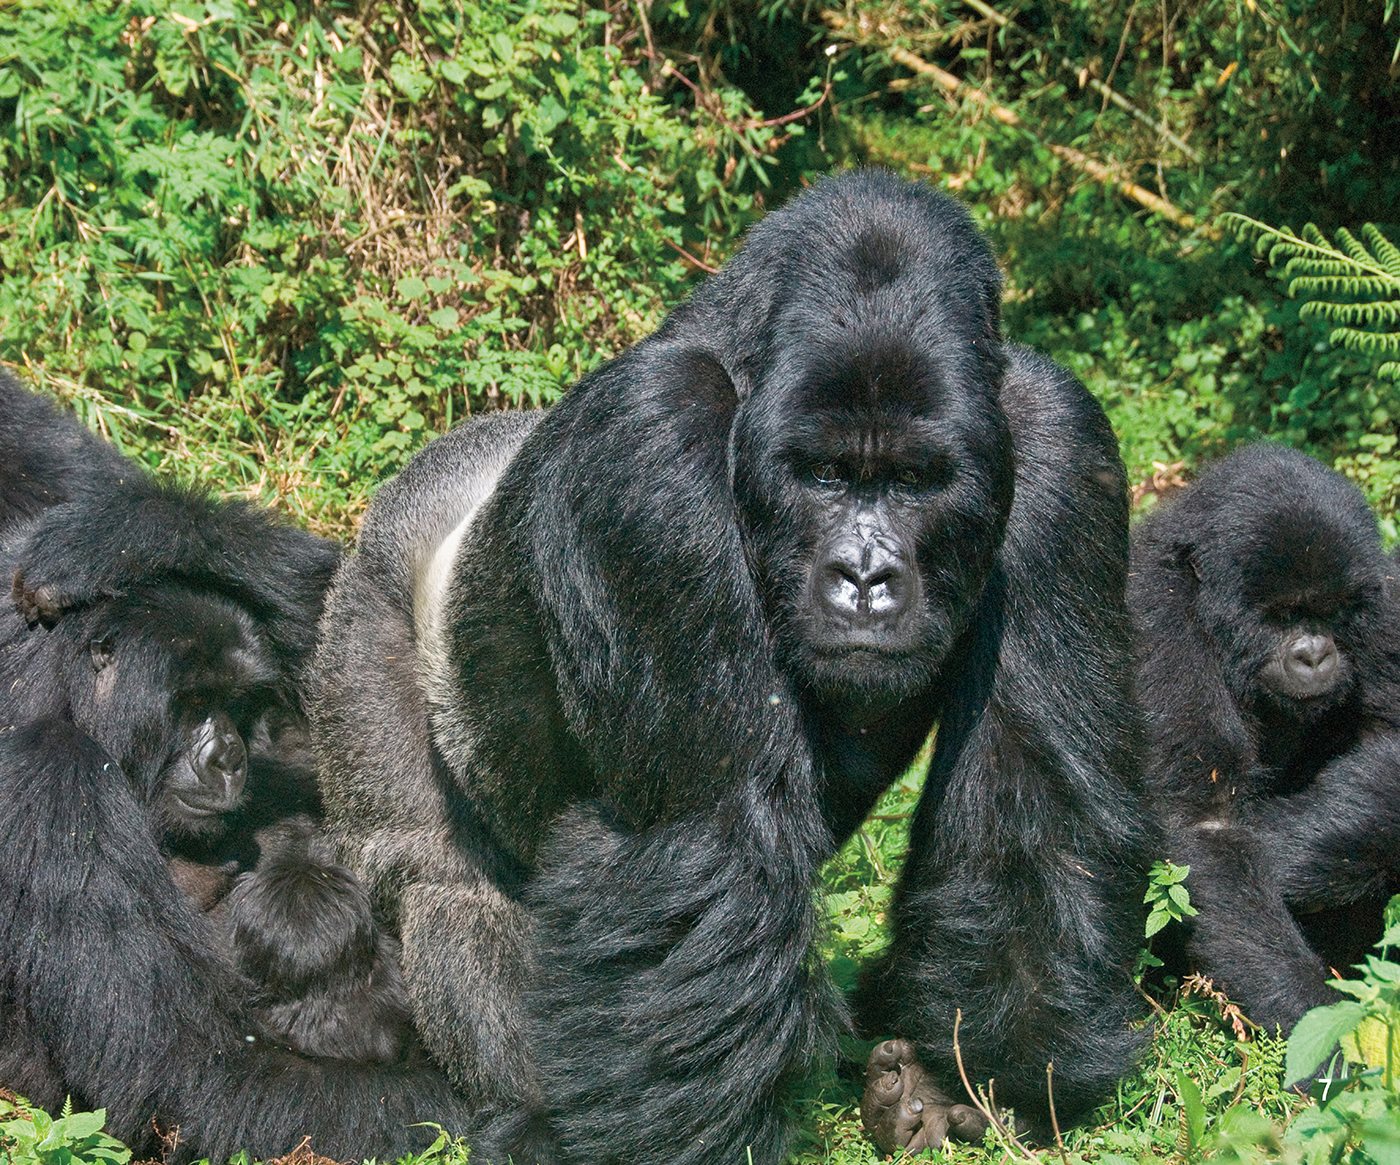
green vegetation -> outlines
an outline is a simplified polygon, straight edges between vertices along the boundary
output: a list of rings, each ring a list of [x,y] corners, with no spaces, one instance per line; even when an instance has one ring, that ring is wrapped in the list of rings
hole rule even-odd
[[[679,111],[664,99],[665,82],[637,56],[636,32],[607,13],[556,0],[403,6],[134,0],[25,0],[0,7],[0,355],[28,367],[104,429],[151,461],[228,488],[274,493],[320,525],[343,528],[371,488],[429,436],[470,409],[546,401],[593,364],[646,332],[684,291],[683,222],[705,223],[713,245],[727,249],[743,226],[775,129],[735,122],[748,108],[730,88],[717,114]]]
[[[581,373],[650,329],[700,270],[719,264],[760,210],[825,170],[880,163],[945,184],[967,200],[1005,257],[1008,332],[1066,362],[1107,404],[1141,492],[1241,440],[1267,434],[1322,455],[1355,478],[1392,524],[1399,492],[1396,382],[1381,371],[1396,349],[1393,233],[1384,221],[1400,201],[1395,5],[1367,0],[1187,0],[1182,4],[956,0],[889,0],[847,8],[779,0],[586,6],[567,0],[395,3],[216,0],[8,0],[0,17],[0,357],[73,402],[89,421],[156,466],[230,490],[275,498],[324,530],[348,530],[369,492],[432,433],[475,409],[548,401]],[[1225,211],[1280,228],[1273,249],[1321,247],[1376,266],[1389,291],[1329,298],[1305,283],[1300,304],[1221,222]]]
[[[105,1111],[74,1113],[71,1104],[66,1104],[58,1119],[40,1110],[26,1108],[0,1093],[0,1151],[12,1165],[127,1165],[131,1157],[129,1149],[101,1131],[106,1121]]]
[[[1314,452],[1359,482],[1394,541],[1400,498],[1400,255],[1398,7],[1392,0],[875,0],[871,2],[672,0],[590,6],[563,0],[322,0],[8,0],[0,6],[0,360],[72,403],[87,421],[154,469],[278,503],[322,531],[348,534],[372,489],[430,436],[471,411],[550,401],[581,373],[650,330],[703,270],[719,265],[757,214],[821,172],[877,163],[945,185],[968,202],[1005,260],[1007,332],[1067,364],[1106,404],[1143,505],[1209,456],[1264,435]],[[1285,1051],[1198,980],[1157,991],[1157,1030],[1142,1068],[1094,1122],[1035,1154],[1046,1161],[1400,1161],[1395,1065],[1400,970],[1384,950],[1287,1052],[1295,1068],[1338,1042],[1375,1068],[1352,1076],[1320,1107],[1283,1088]],[[883,920],[916,787],[911,778],[891,793],[827,874],[830,965],[843,987],[884,941]],[[16,1162],[121,1161],[85,1114],[30,1119],[0,1108],[0,1154]],[[832,1074],[801,1099],[799,1161],[872,1162],[853,1116],[853,1078]],[[1155,923],[1189,912],[1184,882],[1163,866],[1146,890]],[[1026,1157],[1026,1148],[950,1149],[953,1162]],[[431,1156],[462,1159],[444,1140]]]

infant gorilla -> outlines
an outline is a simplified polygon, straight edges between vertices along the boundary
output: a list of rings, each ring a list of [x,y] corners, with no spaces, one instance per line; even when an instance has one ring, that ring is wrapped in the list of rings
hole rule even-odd
[[[237,968],[260,987],[253,1014],[268,1037],[306,1055],[352,1061],[391,1063],[406,1059],[416,1049],[399,965],[397,943],[375,925],[367,892],[361,882],[335,859],[330,842],[310,816],[296,816],[259,833],[262,854],[254,869],[238,876],[222,905],[224,932]]]
[[[190,844],[167,860],[173,882],[214,925],[217,946],[256,988],[252,1014],[262,1037],[307,1056],[366,1063],[398,1063],[417,1053],[395,941],[376,927],[364,884],[335,859],[333,848],[312,812],[298,812],[259,826],[243,806],[233,804],[223,831],[213,842],[200,838],[205,852],[192,857]],[[249,869],[239,851],[258,854]]]

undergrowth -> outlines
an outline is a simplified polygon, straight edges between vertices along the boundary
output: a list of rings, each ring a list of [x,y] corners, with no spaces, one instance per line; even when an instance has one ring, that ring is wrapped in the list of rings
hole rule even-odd
[[[428,437],[471,411],[542,402],[652,328],[704,272],[719,265],[757,215],[826,171],[880,163],[960,194],[996,245],[1007,275],[1006,332],[1067,364],[1107,407],[1141,496],[1242,441],[1267,436],[1313,452],[1359,482],[1395,540],[1400,477],[1396,383],[1377,371],[1377,338],[1337,351],[1327,340],[1336,327],[1382,334],[1288,299],[1264,262],[1221,228],[1222,211],[1273,224],[1314,222],[1327,239],[1352,239],[1386,273],[1397,193],[1395,49],[1400,7],[1342,0],[1214,0],[1207,2],[887,0],[867,4],[713,0],[489,0],[465,6],[455,0],[11,0],[0,4],[0,360],[54,391],[130,452],[167,472],[280,503],[324,533],[351,531],[372,489]]]

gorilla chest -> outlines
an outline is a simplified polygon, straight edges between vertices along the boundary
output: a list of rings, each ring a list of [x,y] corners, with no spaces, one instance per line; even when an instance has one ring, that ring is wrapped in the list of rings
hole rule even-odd
[[[818,716],[817,740],[822,776],[821,791],[823,816],[837,846],[843,843],[869,814],[881,794],[910,766],[932,730],[934,702],[929,699],[909,702],[893,713],[871,724],[849,725],[828,714]]]

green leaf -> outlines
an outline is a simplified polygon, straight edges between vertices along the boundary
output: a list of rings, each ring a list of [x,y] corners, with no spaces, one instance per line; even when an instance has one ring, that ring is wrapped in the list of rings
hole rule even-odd
[[[539,103],[535,123],[538,129],[543,133],[547,134],[551,132],[567,119],[568,114],[564,107],[551,95],[546,94]]]
[[[1175,906],[1182,916],[1195,916],[1198,912],[1191,904],[1188,892],[1184,886],[1178,883],[1167,886],[1167,896],[1171,903]]]
[[[1366,1120],[1359,1129],[1366,1159],[1378,1165],[1400,1165],[1400,1110]]]
[[[395,285],[396,292],[404,301],[413,301],[425,297],[428,293],[428,289],[424,280],[416,276],[407,276],[399,280]]]
[[[71,1141],[83,1140],[101,1131],[106,1119],[105,1109],[92,1112],[79,1112],[62,1118],[55,1123],[51,1136],[56,1137],[61,1136]]]
[[[1183,1071],[1178,1070],[1176,1074],[1177,1093],[1186,1117],[1191,1148],[1195,1149],[1201,1145],[1205,1130],[1206,1113],[1200,1089]]]
[[[1349,1001],[1342,1002],[1313,1009],[1305,1014],[1298,1022],[1288,1040],[1284,1078],[1286,1084],[1291,1085],[1311,1075],[1329,1054],[1336,1048],[1343,1037],[1356,1029],[1365,1015],[1365,1009],[1361,1004]]]
[[[396,88],[414,105],[432,90],[433,82],[420,62],[402,53],[397,53],[389,69],[389,76]]]

